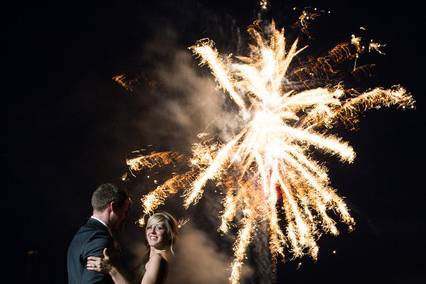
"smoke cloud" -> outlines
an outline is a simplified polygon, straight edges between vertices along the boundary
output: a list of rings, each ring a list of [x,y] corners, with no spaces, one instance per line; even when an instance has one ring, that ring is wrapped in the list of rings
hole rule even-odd
[[[159,86],[151,92],[151,107],[144,115],[144,119],[140,121],[138,126],[142,132],[147,134],[148,144],[154,143],[175,148],[185,149],[197,140],[196,135],[201,132],[207,132],[213,135],[217,135],[225,141],[229,140],[238,126],[238,120],[236,115],[228,110],[229,106],[226,95],[219,90],[211,75],[207,72],[207,67],[202,68],[198,67],[198,59],[194,58],[189,50],[177,48],[173,41],[174,33],[170,31],[165,33],[169,38],[155,39],[145,48],[144,59],[149,61],[153,58],[165,58],[170,60],[158,60],[151,74]]]
[[[176,256],[172,263],[167,284],[178,283],[196,284],[201,283],[220,284],[227,283],[230,275],[230,268],[231,258],[224,253],[220,251],[216,245],[206,233],[189,225],[187,225],[184,229],[177,245],[177,251]],[[252,272],[248,270],[243,274],[247,275]]]

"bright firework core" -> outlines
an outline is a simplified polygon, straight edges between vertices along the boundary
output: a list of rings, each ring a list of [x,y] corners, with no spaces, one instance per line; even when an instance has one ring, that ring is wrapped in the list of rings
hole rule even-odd
[[[234,245],[234,258],[230,279],[230,283],[238,283],[248,247],[257,229],[262,225],[267,224],[271,254],[275,260],[277,256],[284,257],[286,251],[296,258],[308,254],[317,259],[318,249],[316,241],[322,232],[338,235],[335,222],[327,213],[332,209],[350,229],[355,223],[344,202],[330,185],[327,170],[320,162],[313,159],[311,155],[314,150],[334,155],[344,162],[352,162],[355,157],[354,149],[340,138],[327,133],[336,123],[355,124],[359,113],[368,109],[393,105],[412,108],[414,101],[401,86],[390,89],[375,88],[364,93],[344,89],[341,84],[301,90],[292,89],[289,78],[299,78],[301,74],[310,74],[307,65],[289,70],[292,61],[304,48],[298,49],[296,39],[287,51],[284,30],[277,30],[273,21],[266,36],[258,26],[254,25],[247,30],[255,41],[250,46],[249,56],[238,56],[234,61],[218,54],[211,41],[201,41],[190,48],[212,72],[218,84],[238,108],[239,112],[235,114],[243,123],[232,138],[225,143],[210,139],[193,145],[192,157],[186,159],[177,153],[162,152],[127,160],[132,170],[165,165],[186,160],[190,170],[174,176],[142,198],[144,214],[151,214],[167,197],[180,191],[184,191],[184,206],[188,208],[202,197],[206,184],[210,179],[222,185],[226,191],[219,230],[225,233],[234,225],[239,229]],[[342,62],[342,56],[353,58],[349,43],[332,49],[325,68],[330,69],[333,62]]]

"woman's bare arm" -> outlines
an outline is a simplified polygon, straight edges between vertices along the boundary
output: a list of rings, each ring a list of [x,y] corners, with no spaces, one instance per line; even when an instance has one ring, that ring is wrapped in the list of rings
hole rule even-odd
[[[109,273],[115,284],[130,284],[130,282],[126,278],[123,273],[120,272],[116,267],[112,266],[109,272]]]
[[[158,284],[163,283],[166,277],[167,269],[167,262],[166,260],[162,258],[162,256],[158,254],[154,254],[151,258],[147,267],[145,273],[141,282],[141,284]]]

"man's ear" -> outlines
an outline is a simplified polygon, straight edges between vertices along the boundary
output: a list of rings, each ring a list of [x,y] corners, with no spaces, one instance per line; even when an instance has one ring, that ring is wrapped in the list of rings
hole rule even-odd
[[[115,210],[115,202],[114,201],[110,201],[112,202],[108,203],[108,207],[107,207],[110,212],[116,211]]]

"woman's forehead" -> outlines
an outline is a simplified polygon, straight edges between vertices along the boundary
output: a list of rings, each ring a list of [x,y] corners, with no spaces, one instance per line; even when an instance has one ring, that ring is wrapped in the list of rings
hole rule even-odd
[[[165,224],[164,220],[154,219],[152,220],[150,220],[149,224],[148,222],[148,226],[152,226],[155,225],[155,226],[159,225],[163,225]]]

